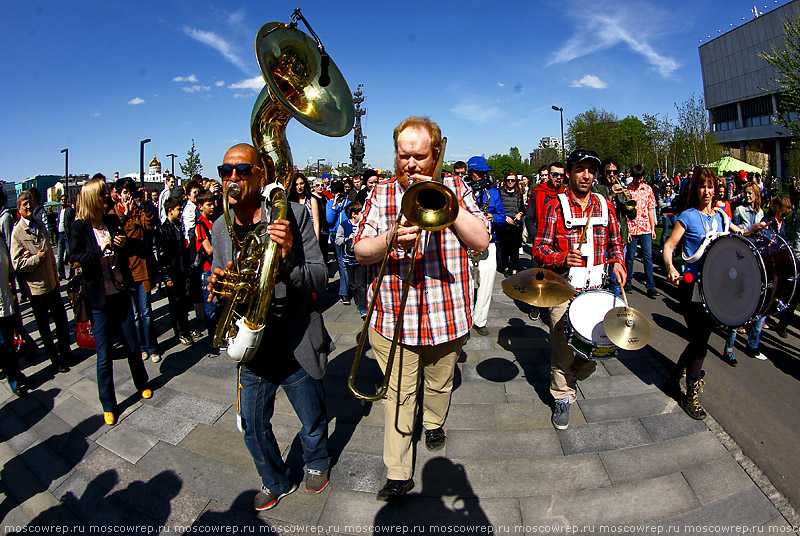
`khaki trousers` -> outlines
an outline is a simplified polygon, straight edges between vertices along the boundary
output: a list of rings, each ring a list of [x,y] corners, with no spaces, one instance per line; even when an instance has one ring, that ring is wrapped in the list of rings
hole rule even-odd
[[[435,346],[397,346],[395,353],[387,395],[383,402],[385,417],[384,426],[385,430],[383,458],[388,470],[388,479],[406,480],[411,478],[413,471],[412,438],[417,406],[417,396],[421,380],[424,379],[423,400],[423,427],[428,431],[443,426],[449,409],[455,365],[467,336]],[[369,340],[382,371],[386,371],[392,342],[370,327]],[[401,386],[398,394],[398,375],[401,371]]]
[[[550,392],[554,399],[558,400],[569,397],[571,402],[575,401],[577,381],[587,379],[596,369],[596,362],[576,356],[572,348],[568,346],[564,331],[566,324],[566,314],[570,301],[551,308],[550,332],[551,346],[551,375]]]

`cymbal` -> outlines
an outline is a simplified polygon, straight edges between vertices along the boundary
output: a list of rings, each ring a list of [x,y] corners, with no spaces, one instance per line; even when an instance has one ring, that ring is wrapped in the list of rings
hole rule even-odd
[[[574,296],[575,290],[565,278],[549,270],[538,268],[531,268],[520,272],[503,280],[502,287],[505,294],[514,299],[539,307],[552,307],[565,302]]]
[[[647,345],[652,333],[652,328],[650,323],[646,316],[641,312],[635,309],[628,307],[617,307],[609,311],[604,317],[603,324],[606,334],[610,341],[615,345],[623,349],[630,350],[637,350],[642,348]]]

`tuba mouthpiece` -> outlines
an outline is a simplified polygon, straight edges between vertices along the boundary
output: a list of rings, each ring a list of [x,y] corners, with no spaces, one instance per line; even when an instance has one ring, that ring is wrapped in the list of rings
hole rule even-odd
[[[237,183],[233,182],[228,186],[227,190],[227,194],[232,197],[237,198],[241,193],[241,186]]]

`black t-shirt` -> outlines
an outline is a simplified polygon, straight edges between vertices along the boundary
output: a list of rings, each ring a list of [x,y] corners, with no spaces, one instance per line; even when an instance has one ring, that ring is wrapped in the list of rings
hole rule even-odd
[[[276,320],[280,315],[280,310],[286,305],[274,297],[270,305],[263,337],[255,356],[243,365],[252,372],[276,385],[300,369],[300,365],[295,358],[292,351],[287,345]],[[255,229],[257,224],[240,225],[234,222],[234,232],[240,242],[244,241],[247,234]]]

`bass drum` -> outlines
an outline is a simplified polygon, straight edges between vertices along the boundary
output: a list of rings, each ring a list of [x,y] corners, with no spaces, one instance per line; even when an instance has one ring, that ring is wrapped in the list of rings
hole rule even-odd
[[[738,235],[724,235],[711,242],[701,260],[698,282],[703,303],[710,315],[722,326],[739,327],[754,321],[757,317],[775,314],[785,309],[796,291],[797,263],[790,246],[783,238],[775,234],[763,233],[752,237],[745,237]]]
[[[565,335],[569,346],[577,353],[588,360],[602,361],[616,357],[619,349],[608,339],[603,322],[607,312],[617,307],[625,307],[624,301],[610,292],[602,289],[596,289],[581,293],[571,301],[565,316]]]

